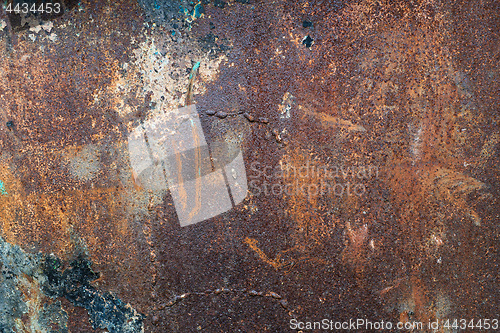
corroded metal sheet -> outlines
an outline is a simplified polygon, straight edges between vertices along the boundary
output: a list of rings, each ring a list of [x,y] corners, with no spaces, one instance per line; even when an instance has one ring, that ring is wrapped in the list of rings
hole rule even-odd
[[[346,331],[467,332],[499,329],[499,274],[500,86],[500,7],[497,1],[317,1],[301,2],[240,0],[188,2],[184,0],[60,1],[60,14],[12,12],[18,0],[3,3],[0,23],[0,332],[243,332]]]

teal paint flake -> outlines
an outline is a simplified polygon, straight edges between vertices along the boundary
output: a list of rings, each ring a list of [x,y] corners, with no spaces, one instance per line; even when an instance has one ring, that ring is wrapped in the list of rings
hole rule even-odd
[[[193,67],[190,74],[189,79],[190,81],[193,77],[193,76],[197,71],[198,70],[201,63],[199,60]]]
[[[193,17],[196,18],[200,18],[204,12],[204,8],[202,3],[200,1],[199,3],[195,5],[193,12]]]
[[[184,14],[186,16],[186,22],[191,23],[198,18],[200,18],[204,13],[204,7],[200,0],[194,7],[192,12],[191,12],[186,8],[182,7],[182,4],[180,7],[180,12]]]
[[[3,182],[3,181],[0,180],[0,194],[5,195],[9,194],[8,193]]]

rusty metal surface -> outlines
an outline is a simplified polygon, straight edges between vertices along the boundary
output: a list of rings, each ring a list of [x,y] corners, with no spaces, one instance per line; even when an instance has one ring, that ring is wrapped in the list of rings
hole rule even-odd
[[[65,2],[62,16],[16,21],[3,10],[0,19],[0,261],[0,332],[290,332],[292,322],[368,320],[374,322],[424,323],[410,332],[472,332],[479,328],[445,327],[446,319],[499,320],[499,274],[500,86],[500,7],[497,1],[314,1],[306,2],[237,0],[190,3],[183,1],[89,1]],[[185,105],[187,101],[195,104],[208,145],[243,154],[248,184],[247,197],[228,212],[182,228],[169,190],[151,191],[134,175],[128,143],[130,131],[141,124]],[[439,329],[433,330],[427,323],[439,320]],[[376,330],[363,326],[351,331],[366,332]]]

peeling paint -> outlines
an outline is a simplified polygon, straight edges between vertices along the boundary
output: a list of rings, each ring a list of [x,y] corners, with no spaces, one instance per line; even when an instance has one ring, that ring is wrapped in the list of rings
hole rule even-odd
[[[8,193],[5,187],[5,183],[4,185],[3,181],[0,180],[0,194],[4,195],[8,195]]]
[[[86,259],[80,257],[69,263],[69,267],[62,271],[62,261],[53,255],[31,254],[25,252],[18,246],[9,244],[0,236],[0,262],[2,269],[0,295],[0,320],[2,332],[53,332],[68,332],[67,325],[68,315],[62,307],[60,302],[53,299],[58,298],[65,298],[75,306],[83,307],[87,310],[94,328],[105,328],[110,332],[143,332],[143,322],[144,316],[108,292],[102,293],[89,283],[100,275],[92,271],[90,262]],[[28,314],[28,324],[24,319],[24,314]]]

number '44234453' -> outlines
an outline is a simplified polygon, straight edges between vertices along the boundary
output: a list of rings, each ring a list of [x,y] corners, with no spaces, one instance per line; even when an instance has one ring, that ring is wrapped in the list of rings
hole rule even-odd
[[[5,10],[7,13],[22,14],[20,13],[26,14],[31,13],[35,14],[40,13],[55,14],[59,14],[61,11],[61,4],[57,2],[53,3],[48,2],[48,3],[37,4],[19,3],[15,4],[9,3]]]

